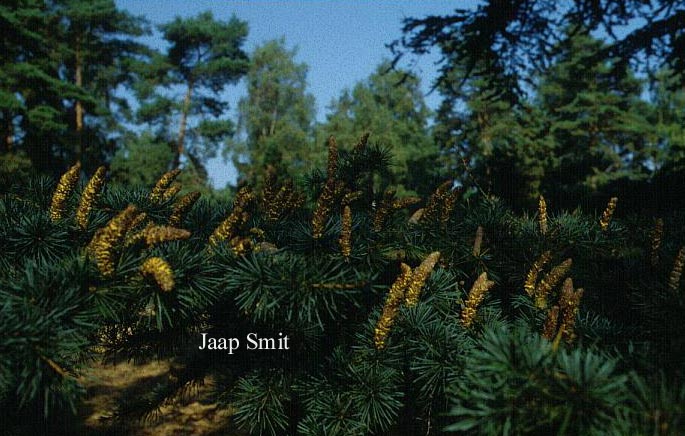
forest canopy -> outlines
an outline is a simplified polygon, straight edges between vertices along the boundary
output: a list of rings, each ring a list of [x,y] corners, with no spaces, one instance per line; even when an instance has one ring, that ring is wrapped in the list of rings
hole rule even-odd
[[[266,167],[301,179],[311,166],[324,161],[326,136],[334,133],[342,143],[351,144],[361,130],[392,151],[394,179],[406,192],[427,193],[440,178],[450,177],[465,185],[476,184],[517,208],[531,205],[540,193],[558,199],[557,204],[570,206],[615,191],[634,197],[646,197],[680,178],[683,164],[683,86],[685,9],[679,1],[593,1],[565,2],[518,0],[488,1],[441,16],[410,17],[404,20],[403,33],[388,43],[390,60],[381,61],[374,73],[333,100],[323,121],[317,122],[314,97],[307,88],[307,65],[296,60],[297,53],[283,38],[267,41],[248,54],[244,46],[250,27],[236,15],[224,21],[207,12],[158,25],[119,9],[113,1],[84,2],[75,0],[15,1],[0,6],[0,21],[7,30],[0,57],[0,122],[2,129],[0,181],[32,173],[59,174],[77,160],[89,171],[102,164],[112,165],[112,177],[123,184],[150,183],[145,167],[187,168],[186,182],[205,192],[212,191],[206,166],[209,159],[220,155],[230,160],[240,182],[261,183],[257,177]],[[404,61],[431,51],[441,54],[438,79],[430,84],[443,100],[434,112],[428,109],[420,86],[421,78]],[[238,102],[228,102],[222,91],[244,79],[248,94]],[[139,41],[156,31],[167,48],[153,48]]]

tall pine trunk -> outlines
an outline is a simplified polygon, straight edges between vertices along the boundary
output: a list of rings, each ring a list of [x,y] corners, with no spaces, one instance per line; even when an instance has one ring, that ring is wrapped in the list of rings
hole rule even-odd
[[[10,152],[13,150],[14,142],[14,128],[11,115],[8,111],[3,114],[3,119],[5,123],[3,131],[3,143],[2,150],[5,152]]]
[[[84,113],[83,105],[80,99],[77,99],[75,104],[76,130],[78,141],[76,145],[76,162],[81,163],[83,152],[83,135]],[[83,75],[82,71],[83,67],[82,62],[81,39],[79,36],[77,40],[75,58],[75,83],[78,88],[81,89],[83,85]]]
[[[180,125],[176,147],[174,155],[173,168],[179,168],[180,164],[180,159],[184,151],[184,144],[186,132],[187,119],[189,114],[192,94],[193,82],[190,81],[184,98],[181,116]]]

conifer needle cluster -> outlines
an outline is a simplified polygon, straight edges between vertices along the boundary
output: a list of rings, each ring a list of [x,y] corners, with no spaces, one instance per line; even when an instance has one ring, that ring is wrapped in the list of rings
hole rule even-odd
[[[654,259],[682,245],[681,231],[665,228],[675,217],[638,223],[614,218],[615,198],[600,219],[601,233],[594,215],[558,212],[551,232],[545,197],[539,197],[536,218],[513,212],[503,202],[467,187],[468,200],[456,207],[460,192],[451,181],[439,185],[420,210],[406,210],[422,201],[416,197],[397,198],[395,190],[387,184],[384,153],[364,136],[349,153],[330,140],[327,174],[315,170],[306,188],[268,174],[258,196],[247,186],[238,190],[229,213],[195,191],[178,197],[177,170],[164,174],[148,195],[112,184],[103,190],[105,169],[98,169],[85,186],[73,221],[67,218],[78,176],[77,165],[66,172],[56,189],[36,184],[0,196],[0,308],[0,350],[9,350],[0,359],[0,404],[10,411],[13,396],[25,398],[24,404],[43,401],[41,392],[67,401],[77,399],[78,367],[97,350],[107,356],[161,357],[176,351],[179,364],[170,380],[128,406],[150,414],[184,383],[214,375],[226,385],[217,386],[222,407],[230,407],[239,426],[248,434],[277,436],[293,428],[302,436],[388,434],[403,427],[411,434],[425,434],[448,428],[470,434],[532,433],[619,434],[649,435],[655,423],[678,429],[680,365],[685,351],[680,333],[685,248],[676,252],[670,274]],[[261,337],[264,348],[279,342],[275,328],[290,339],[291,348],[263,351],[198,352],[199,331],[220,337]],[[465,278],[477,276],[468,292],[461,294]],[[632,341],[646,344],[645,363]],[[661,383],[650,369],[662,368]],[[532,263],[521,253],[535,253]],[[478,325],[479,312],[488,316]]]

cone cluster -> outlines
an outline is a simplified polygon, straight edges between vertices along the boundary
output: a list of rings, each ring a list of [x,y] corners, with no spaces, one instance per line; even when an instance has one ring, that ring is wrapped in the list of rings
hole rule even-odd
[[[144,277],[151,278],[163,292],[171,292],[175,286],[174,277],[174,273],[170,265],[163,259],[159,257],[153,257],[148,259],[141,265],[140,270],[141,273]]]
[[[396,317],[403,302],[408,307],[414,307],[418,302],[422,288],[433,270],[440,256],[440,252],[433,252],[426,257],[422,262],[414,271],[405,263],[401,263],[401,272],[391,287],[380,317],[375,329],[374,342],[377,349],[381,349],[385,347],[387,338]]]
[[[617,197],[612,197],[609,201],[607,206],[603,213],[599,223],[602,230],[607,231],[617,205],[618,199]]]
[[[104,166],[100,166],[91,178],[83,191],[76,213],[76,222],[81,229],[86,229],[91,210],[105,183],[105,177],[106,169]]]
[[[89,245],[89,250],[94,257],[98,268],[102,275],[107,277],[114,275],[117,256],[117,251],[123,242],[127,232],[131,227],[134,221],[139,214],[135,206],[130,205],[114,217],[102,228],[97,230]]]
[[[187,194],[178,199],[174,204],[172,208],[172,212],[168,220],[168,224],[173,227],[178,227],[180,226],[185,215],[193,206],[201,196],[200,192],[195,191]]]
[[[152,190],[149,197],[153,203],[158,203],[162,201],[166,198],[169,198],[173,195],[165,194],[168,189],[176,189],[169,187],[180,173],[182,171],[179,169],[175,169],[164,173],[155,185]],[[173,194],[175,195],[175,191]]]
[[[234,201],[232,212],[213,232],[209,239],[210,245],[216,245],[222,241],[233,241],[250,218],[250,214],[247,209],[256,198],[249,187],[242,187],[239,191]]]
[[[318,198],[312,220],[312,232],[314,239],[319,239],[323,236],[324,228],[333,208],[334,201],[337,195],[343,188],[343,183],[337,180],[336,176],[338,160],[338,152],[337,143],[334,137],[330,136],[328,140],[328,151],[327,178],[320,196]]]
[[[488,279],[487,272],[483,272],[474,283],[469,293],[461,313],[461,319],[462,325],[466,328],[470,328],[474,322],[477,311],[477,309],[484,299],[488,291],[494,286],[495,282]]]
[[[548,228],[548,224],[547,205],[545,200],[542,194],[539,198],[538,213],[538,219],[540,231],[541,234],[544,235],[547,233]]]
[[[67,201],[69,197],[73,192],[80,176],[81,163],[75,163],[66,173],[62,175],[53,195],[49,212],[51,220],[55,222],[63,218],[66,211]]]
[[[574,289],[572,278],[567,278],[564,282],[558,304],[553,306],[548,310],[546,320],[543,329],[542,336],[549,340],[554,340],[555,346],[558,346],[559,341],[563,339],[568,343],[574,342],[576,336],[574,328],[582,296],[584,292],[583,289]]]

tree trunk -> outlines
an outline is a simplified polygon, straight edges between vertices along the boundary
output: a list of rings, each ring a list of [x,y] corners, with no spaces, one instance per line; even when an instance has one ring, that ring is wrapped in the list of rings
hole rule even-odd
[[[14,128],[11,115],[8,111],[3,114],[3,120],[5,121],[5,125],[3,131],[3,152],[10,152],[13,150],[14,142]]]
[[[277,108],[274,108],[272,114],[271,121],[269,129],[269,136],[273,136],[275,132],[275,129],[278,116]]]
[[[192,92],[193,85],[192,81],[188,83],[188,87],[184,98],[181,116],[178,138],[174,155],[173,167],[174,169],[179,168],[181,155],[184,153],[184,144],[186,131],[187,119],[189,114]]]
[[[75,104],[76,128],[78,140],[76,147],[76,162],[81,163],[83,151],[83,130],[84,110],[81,100],[77,99]],[[75,83],[78,88],[82,88],[83,84],[82,69],[83,68],[82,61],[81,42],[80,37],[77,38],[75,58]]]

